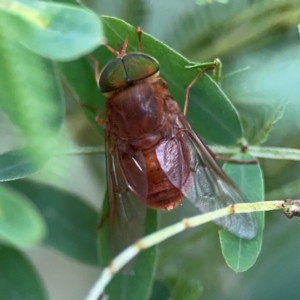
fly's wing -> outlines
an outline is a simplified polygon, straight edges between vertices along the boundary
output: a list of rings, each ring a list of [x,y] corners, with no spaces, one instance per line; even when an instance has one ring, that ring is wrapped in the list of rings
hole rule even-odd
[[[109,204],[109,240],[111,251],[114,256],[118,254],[128,246],[136,241],[143,235],[144,229],[144,223],[146,215],[146,211],[147,181],[145,170],[145,163],[141,152],[135,152],[131,154],[125,153],[120,153],[114,149],[114,146],[108,136],[106,140],[107,179]]]
[[[178,124],[172,128],[172,143],[165,142],[161,145],[158,157],[161,166],[171,182],[180,189],[184,196],[198,208],[200,212],[205,213],[213,211],[237,203],[248,202],[243,195],[223,172],[217,164],[203,143],[192,129],[185,119],[183,115],[179,115],[177,120]],[[256,235],[256,223],[253,214],[237,214],[216,219],[215,223],[242,238],[251,239]],[[184,162],[188,169],[179,165]],[[173,169],[167,167],[171,164],[173,165]]]
[[[176,129],[171,129],[174,131],[169,138],[164,139],[160,141],[156,148],[156,155],[161,167],[165,173],[172,184],[179,189],[183,187],[187,180],[189,175],[190,170],[189,161],[189,154],[186,147],[183,145],[181,136],[176,132]]]

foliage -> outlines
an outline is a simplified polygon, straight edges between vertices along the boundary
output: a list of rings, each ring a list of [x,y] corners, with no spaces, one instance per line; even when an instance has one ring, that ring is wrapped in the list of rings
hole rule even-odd
[[[17,299],[19,293],[25,299],[46,299],[45,286],[49,288],[47,275],[42,281],[29,260],[22,254],[29,246],[41,245],[69,258],[94,267],[107,265],[109,260],[105,235],[102,230],[98,236],[94,230],[100,218],[101,196],[105,194],[105,166],[103,156],[89,156],[79,163],[80,159],[63,155],[70,149],[87,145],[98,146],[104,144],[103,129],[94,122],[95,114],[81,109],[79,104],[83,102],[103,110],[103,99],[95,83],[92,63],[85,55],[92,52],[103,67],[112,56],[105,47],[96,48],[105,41],[114,48],[129,35],[128,51],[138,51],[135,28],[118,18],[104,16],[100,18],[92,11],[72,0],[57,3],[20,0],[5,0],[0,3],[0,98],[1,116],[0,195],[0,286],[7,299]],[[296,1],[226,1],[197,1],[203,5],[179,3],[150,4],[145,1],[103,1],[85,1],[95,11],[121,18],[137,26],[141,25],[153,35],[143,34],[143,50],[157,59],[161,67],[161,75],[167,82],[172,95],[182,108],[184,103],[185,89],[199,71],[185,69],[191,60],[211,60],[220,57],[224,67],[221,88],[206,74],[199,79],[191,91],[187,119],[198,134],[211,144],[228,146],[237,145],[243,140],[253,145],[299,148],[300,124],[298,118],[300,113],[298,79],[299,66],[297,23],[300,19],[300,12]],[[106,291],[115,299],[160,299],[197,299],[202,296],[206,299],[226,298],[231,299],[258,299],[258,295],[265,295],[265,299],[296,299],[297,285],[287,282],[284,278],[297,278],[299,239],[299,229],[295,223],[268,213],[263,241],[264,215],[258,215],[259,233],[254,240],[244,241],[224,232],[220,232],[221,248],[213,224],[189,231],[143,253],[136,262],[136,274],[130,277],[118,275]],[[262,160],[261,166],[233,165],[226,164],[222,167],[251,201],[263,201],[264,183],[268,199],[278,196],[287,198],[299,196],[299,164],[286,161]],[[162,227],[195,212],[185,203],[172,212],[156,214],[153,210],[148,214],[146,234],[157,230],[157,216]],[[57,289],[48,291],[52,298],[62,297]],[[90,288],[91,282],[85,282],[82,290]],[[245,154],[237,154],[239,158],[250,158]],[[254,265],[250,270],[242,274],[234,274],[248,269]],[[72,299],[77,299],[70,287]],[[86,202],[92,200],[94,208]],[[160,36],[162,42],[152,36]],[[228,266],[223,261],[221,250]]]

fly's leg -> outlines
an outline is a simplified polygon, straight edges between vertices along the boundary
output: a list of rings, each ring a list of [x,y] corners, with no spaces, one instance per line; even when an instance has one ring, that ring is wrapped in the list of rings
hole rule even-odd
[[[101,118],[102,112],[102,110],[98,109],[91,105],[87,104],[83,102],[81,102],[80,105],[85,108],[91,111],[96,114],[95,119],[96,123],[99,125],[104,126],[105,124],[105,119]]]
[[[117,57],[122,56],[126,53],[126,51],[128,44],[128,35],[127,35],[123,44],[123,45],[119,51],[114,50],[113,48],[106,44],[103,44],[107,49]],[[95,80],[99,88],[99,81],[100,77],[99,68],[99,64],[98,60],[94,57],[92,55],[88,54],[87,56],[92,62],[94,66],[94,72]]]
[[[81,106],[86,108],[87,109],[88,109],[96,114],[95,120],[97,124],[102,126],[105,125],[105,121],[104,119],[100,117],[102,113],[102,111],[98,109],[91,105],[90,105],[83,102],[82,101]],[[100,77],[99,68],[99,64],[98,60],[94,57],[92,55],[88,54],[87,57],[92,61],[94,68],[94,72],[95,80],[97,84],[97,85],[99,89],[99,81]]]
[[[99,222],[95,228],[96,231],[100,230],[108,219],[109,219],[109,212],[106,212],[101,218],[100,222]]]
[[[203,69],[211,67],[213,67],[213,70],[212,77],[216,83],[220,86],[221,84],[221,78],[222,68],[222,64],[220,59],[216,58],[214,62],[196,63],[194,63],[191,65],[184,67],[187,69],[195,69],[195,68],[199,69],[199,68]]]
[[[220,86],[221,86],[221,82],[222,68],[222,63],[220,59],[216,58],[214,62],[215,66],[214,70],[213,68],[213,72],[212,76],[215,82]]]
[[[139,27],[137,27],[136,30],[138,37],[139,51],[142,52],[143,52],[142,41],[141,41],[143,30]]]
[[[204,63],[186,67],[186,68],[190,69],[197,68],[205,68],[201,71],[200,71],[190,84],[188,86],[186,89],[185,103],[183,112],[184,116],[186,116],[188,105],[189,92],[192,87],[201,76],[206,72],[210,70],[213,70],[213,77],[217,84],[220,81],[222,65],[220,60],[216,58],[214,62]],[[214,159],[224,161],[229,163],[242,164],[259,164],[259,160],[257,159],[246,161],[248,160],[243,160],[233,159],[229,157],[218,156],[204,143],[203,143],[207,150]],[[241,146],[242,152],[246,152],[247,148],[247,146],[243,145]]]
[[[100,76],[99,69],[99,64],[98,60],[94,57],[92,55],[88,54],[87,57],[92,61],[94,69],[94,74],[95,80],[99,88],[99,76],[100,78],[99,74]]]
[[[200,71],[190,84],[188,86],[186,89],[185,102],[184,106],[183,115],[186,116],[188,106],[188,102],[190,90],[192,87],[202,75],[206,72],[210,70],[214,70],[217,68],[218,68],[220,72],[221,68],[219,67],[220,61],[221,60],[217,59],[212,63],[209,63],[199,64],[195,66],[190,67],[186,67],[190,69],[193,68],[197,68],[201,67],[204,68],[204,69]]]

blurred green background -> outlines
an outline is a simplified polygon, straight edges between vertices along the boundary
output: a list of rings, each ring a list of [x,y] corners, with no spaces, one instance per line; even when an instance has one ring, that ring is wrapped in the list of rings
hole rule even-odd
[[[106,1],[81,1],[98,14],[118,17],[135,26],[141,26],[143,30],[176,50],[190,60],[199,62],[212,61],[217,57],[223,62],[223,77],[221,86],[240,114],[245,130],[244,134],[252,145],[259,143],[257,133],[269,119],[276,121],[264,146],[291,148],[300,148],[300,41],[297,26],[300,21],[300,1],[265,1],[228,0],[226,5],[217,2],[201,5],[192,0],[184,1],[173,0],[157,1],[144,1],[140,0]],[[200,229],[188,231],[161,244],[159,248],[160,254],[152,299],[238,299],[299,299],[300,241],[300,225],[297,219],[289,220],[279,212],[268,212],[266,216],[266,221],[262,251],[255,265],[248,272],[236,274],[226,264],[221,254],[216,225],[209,224]],[[58,156],[52,159],[40,173],[32,176],[33,180],[44,182],[74,193],[89,203],[95,210],[99,211],[105,190],[105,167],[103,155],[90,156]],[[92,264],[88,265],[68,258],[44,246],[28,249],[26,253],[42,277],[50,299],[83,299],[101,270]],[[294,161],[261,159],[265,184],[266,200],[300,198],[300,163]],[[62,132],[62,141],[71,141],[69,146],[88,145],[102,145],[102,136],[87,119],[68,88],[63,85],[67,102],[65,123]],[[5,114],[0,113],[1,127],[1,138],[0,149],[2,153],[17,148],[20,132],[14,128]],[[175,222],[192,213],[192,207],[187,203],[169,213],[159,213],[161,226]],[[225,76],[238,71],[235,75]]]

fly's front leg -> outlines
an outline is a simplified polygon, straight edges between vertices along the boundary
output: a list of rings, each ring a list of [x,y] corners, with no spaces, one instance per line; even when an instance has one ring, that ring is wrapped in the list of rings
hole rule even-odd
[[[103,118],[101,118],[102,112],[102,110],[100,110],[91,105],[81,102],[81,106],[95,113],[96,115],[95,120],[97,124],[102,126],[105,125],[105,119]],[[94,57],[92,55],[88,54],[87,57],[92,61],[94,69],[94,75],[97,85],[99,89],[99,81],[100,77],[99,68],[99,64],[98,60]],[[109,46],[105,45],[105,46],[110,48]]]
[[[99,64],[98,60],[94,57],[92,55],[88,54],[87,57],[92,61],[94,68],[94,75],[97,85],[99,89],[99,83],[100,75],[99,68]],[[126,51],[128,44],[128,35],[127,35],[123,44],[123,45],[119,51],[114,50],[113,48],[106,44],[103,44],[107,49],[117,57],[118,56],[126,53]]]
[[[87,104],[83,102],[81,102],[80,105],[85,108],[95,113],[96,114],[95,119],[96,123],[99,125],[104,126],[105,124],[105,119],[103,118],[101,118],[102,112],[102,110],[98,109],[91,105]]]
[[[137,27],[136,30],[138,37],[139,51],[142,52],[143,52],[143,48],[141,38],[142,40],[142,36],[143,30],[139,27]]]
[[[98,60],[94,57],[92,55],[88,54],[87,57],[92,61],[94,69],[94,74],[95,80],[97,84],[97,85],[99,89],[99,79],[100,75],[99,70],[99,64]]]
[[[106,212],[101,218],[100,222],[96,225],[95,230],[97,231],[101,229],[105,223],[105,222],[109,220],[109,212]]]

